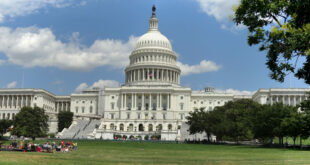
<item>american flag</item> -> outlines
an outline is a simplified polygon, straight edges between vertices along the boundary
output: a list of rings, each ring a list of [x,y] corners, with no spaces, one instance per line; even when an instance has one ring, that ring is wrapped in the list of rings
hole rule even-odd
[[[152,77],[153,75],[153,73],[149,73],[149,76]]]

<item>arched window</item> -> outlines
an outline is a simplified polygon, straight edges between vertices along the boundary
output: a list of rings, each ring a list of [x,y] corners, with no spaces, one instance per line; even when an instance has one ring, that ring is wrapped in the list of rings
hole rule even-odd
[[[110,125],[110,130],[114,130],[114,124],[112,122]]]
[[[172,129],[172,125],[170,123],[168,126],[168,130],[171,131]]]
[[[156,126],[156,131],[161,131],[162,129],[162,124],[160,124]]]
[[[133,124],[129,124],[128,128],[127,126],[127,131],[133,131]]]
[[[120,124],[120,131],[124,131],[124,124]]]
[[[139,131],[144,131],[144,127],[143,124],[139,124]]]

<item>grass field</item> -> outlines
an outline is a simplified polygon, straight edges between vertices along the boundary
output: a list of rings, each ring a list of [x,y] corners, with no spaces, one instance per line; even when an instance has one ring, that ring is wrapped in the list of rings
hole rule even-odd
[[[142,142],[123,142],[101,141],[90,141],[86,142],[78,142],[79,150],[68,153],[57,153],[53,154],[49,153],[31,153],[9,152],[0,152],[0,165],[11,164],[52,164],[50,165],[63,164],[67,165],[76,164],[136,164],[134,165],[143,164],[184,164],[188,165],[193,164],[198,165],[202,164],[213,165],[230,165],[271,164],[286,164],[290,165],[295,164],[310,164],[310,151],[289,150],[285,149],[262,148],[247,146],[214,145],[192,144],[165,144]]]

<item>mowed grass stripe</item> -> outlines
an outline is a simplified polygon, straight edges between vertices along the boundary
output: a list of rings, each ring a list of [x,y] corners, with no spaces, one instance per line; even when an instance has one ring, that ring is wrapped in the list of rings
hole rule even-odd
[[[139,164],[184,164],[188,165],[195,164],[226,165],[271,164],[285,164],[289,165],[294,164],[310,164],[310,151],[289,150],[285,149],[263,148],[248,146],[213,145],[191,144],[165,144],[141,142],[124,142],[102,141],[79,141],[78,144],[79,150],[68,153],[58,153],[54,154],[42,153],[31,153],[9,152],[0,152],[0,164],[23,164],[27,165],[34,164],[48,164],[46,165],[64,164],[68,165],[73,164]]]

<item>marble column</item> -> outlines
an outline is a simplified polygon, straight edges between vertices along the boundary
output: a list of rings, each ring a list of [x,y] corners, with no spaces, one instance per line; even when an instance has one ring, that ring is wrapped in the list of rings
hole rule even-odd
[[[159,110],[162,110],[162,94],[160,92],[159,97]]]
[[[123,94],[121,92],[120,96],[121,106],[120,105],[121,109],[120,107],[121,111],[123,108]]]
[[[142,93],[142,104],[141,108],[143,111],[145,106],[144,105],[144,93]]]
[[[152,108],[152,97],[150,92],[149,97],[149,110],[153,109]]]
[[[124,99],[125,106],[125,110],[127,110],[127,94],[125,92],[125,101]]]
[[[294,96],[294,106],[296,106],[296,96]]]

